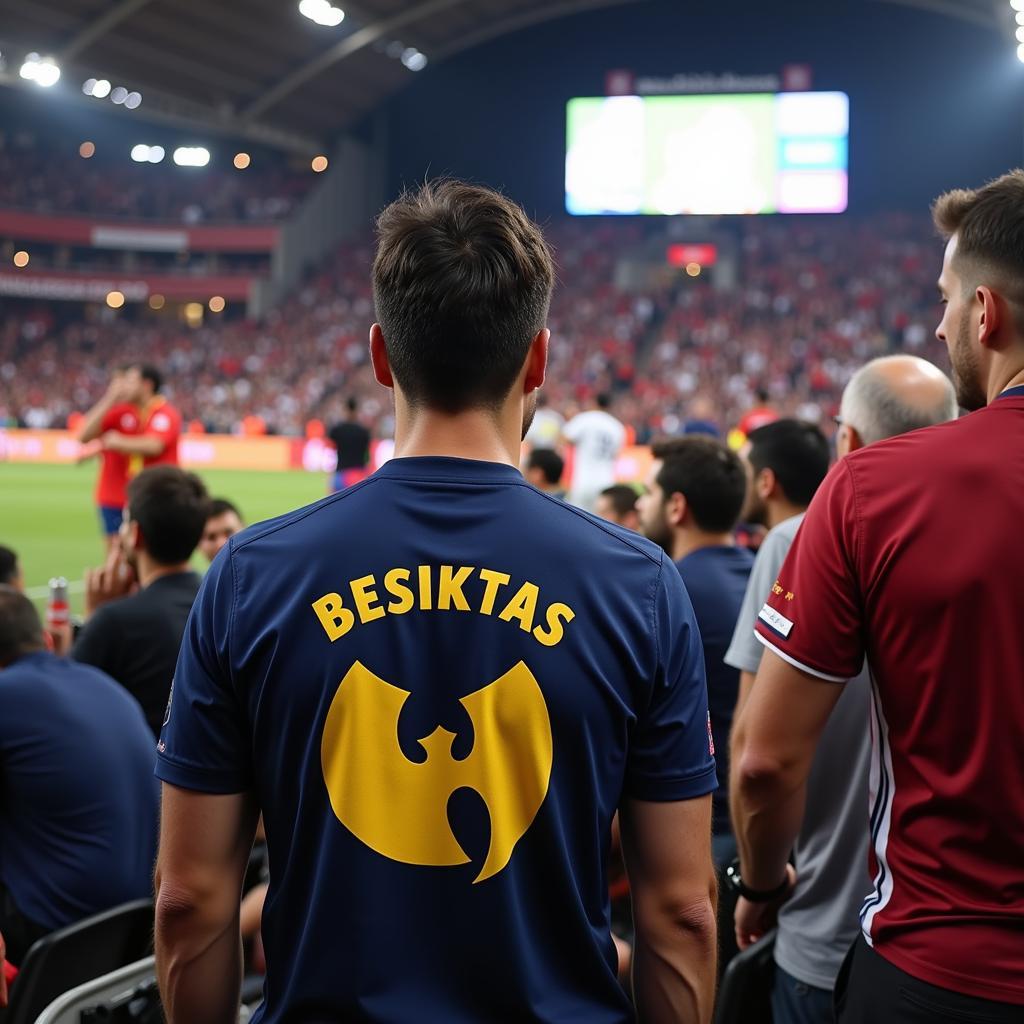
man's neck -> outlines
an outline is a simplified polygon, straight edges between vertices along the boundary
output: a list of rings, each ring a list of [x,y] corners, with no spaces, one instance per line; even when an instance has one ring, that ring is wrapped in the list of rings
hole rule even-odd
[[[141,554],[137,562],[137,568],[138,580],[140,589],[144,589],[162,577],[179,574],[190,571],[190,564],[186,562],[170,565],[165,565],[157,563]]]
[[[992,372],[987,398],[989,404],[996,400],[1002,392],[1017,386],[1024,385],[1024,368],[1008,367],[999,372]]]
[[[734,537],[731,532],[719,533],[711,533],[695,530],[679,530],[674,533],[672,548],[672,559],[677,562],[698,550],[710,547],[730,547],[735,545]]]
[[[450,457],[471,460],[504,463],[518,468],[521,449],[521,425],[515,426],[507,415],[494,415],[487,411],[473,410],[453,415],[447,415],[428,410],[420,410],[408,417],[396,415],[395,457]]]
[[[767,504],[766,525],[769,530],[773,529],[780,524],[795,516],[805,513],[807,508],[785,501],[774,501]]]

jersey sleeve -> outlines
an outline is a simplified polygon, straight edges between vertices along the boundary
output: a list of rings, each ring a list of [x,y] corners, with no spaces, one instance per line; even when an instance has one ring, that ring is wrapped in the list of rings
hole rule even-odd
[[[759,613],[778,576],[789,548],[788,538],[784,534],[772,532],[765,539],[755,558],[730,645],[723,660],[727,665],[740,671],[756,673],[759,667],[764,648],[755,635],[755,626]]]
[[[704,655],[694,613],[680,575],[663,556],[660,577],[655,597],[653,626],[656,658],[647,706],[639,711],[630,741],[624,794],[637,799],[655,801],[672,801],[690,799],[710,794],[717,786],[708,710]]]
[[[157,409],[150,418],[144,432],[148,436],[157,437],[162,443],[164,451],[177,439],[181,432],[181,418],[179,413],[172,407],[166,405]]]
[[[855,561],[857,534],[856,494],[848,466],[842,460],[825,480],[811,504],[786,559],[759,612],[755,631],[760,642],[796,667],[827,681],[844,682],[860,673],[865,655],[862,636],[863,612]]]
[[[230,653],[234,602],[231,542],[227,548],[216,558],[204,580],[188,620],[176,668],[157,752],[156,777],[182,788],[220,794],[243,792],[251,785],[251,749],[244,707],[234,681]]]
[[[581,418],[578,414],[563,426],[562,434],[566,440],[573,444],[577,444],[582,434],[582,427]]]

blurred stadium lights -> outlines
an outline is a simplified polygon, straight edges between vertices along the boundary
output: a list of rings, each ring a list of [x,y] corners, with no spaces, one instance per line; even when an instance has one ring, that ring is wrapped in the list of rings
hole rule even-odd
[[[221,313],[225,309],[226,303],[225,299],[222,296],[216,295],[209,299],[208,306],[212,313]]]
[[[427,62],[426,56],[415,48],[411,47],[405,49],[401,56],[401,62],[409,71],[420,71],[426,66]]]
[[[30,260],[29,253],[23,250],[21,250],[14,253],[13,260],[15,267],[20,268],[27,266]]]
[[[159,310],[163,308],[165,304],[165,300],[164,296],[158,293],[153,293],[149,298],[148,303],[151,309],[155,310]]]
[[[151,146],[144,144],[137,144],[132,149],[130,154],[133,161],[138,162],[160,163],[165,158],[165,151],[163,147],[158,145]]]
[[[124,306],[125,302],[125,296],[120,290],[111,290],[106,296],[106,302],[107,306],[113,309],[118,309]]]
[[[235,168],[241,170],[248,168],[252,160],[247,152],[239,152],[234,155],[233,162]]]
[[[110,80],[90,78],[83,83],[82,90],[85,95],[97,98],[105,98],[111,93],[111,85]]]
[[[95,154],[96,148],[93,142],[87,140],[82,142],[79,148],[79,156],[87,160]]]
[[[344,11],[334,6],[327,0],[300,0],[298,6],[300,13],[317,24],[326,27],[335,27],[342,22],[345,16]]]
[[[53,86],[59,80],[61,73],[60,69],[52,57],[42,57],[34,52],[27,55],[20,69],[20,77],[33,82],[42,87],[47,88]]]
[[[178,147],[173,154],[174,163],[180,166],[199,167],[206,166],[210,160],[210,152],[204,147]]]
[[[127,109],[136,109],[142,104],[142,97],[140,93],[136,91],[130,91],[125,99],[124,104]]]
[[[698,277],[702,272],[702,267],[700,263],[692,262],[686,266],[686,273],[691,277]]]
[[[1024,0],[1009,0],[1010,6],[1014,11],[1020,12],[1024,11]]]
[[[328,165],[328,158],[323,155],[318,155],[311,160],[311,167],[314,172],[320,173],[326,170]]]
[[[124,104],[128,96],[128,90],[122,86],[117,86],[111,91],[110,96],[111,102],[117,105]]]

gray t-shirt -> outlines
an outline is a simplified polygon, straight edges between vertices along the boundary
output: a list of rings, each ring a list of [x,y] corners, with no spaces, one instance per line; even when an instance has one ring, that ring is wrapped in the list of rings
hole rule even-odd
[[[775,955],[777,966],[803,983],[831,991],[846,952],[859,933],[859,911],[871,888],[868,872],[868,781],[870,750],[870,681],[866,666],[859,676],[847,683],[820,740],[809,777],[804,821],[793,851],[798,881],[793,895],[780,910]],[[753,674],[758,670],[764,648],[754,634],[754,624],[787,555],[804,515],[797,515],[776,526],[765,538],[755,560],[733,638],[724,660],[733,667]]]

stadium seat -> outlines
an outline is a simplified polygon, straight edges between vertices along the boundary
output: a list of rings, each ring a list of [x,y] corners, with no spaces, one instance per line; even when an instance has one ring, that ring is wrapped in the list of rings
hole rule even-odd
[[[140,900],[125,904],[57,931],[36,942],[27,953],[17,977],[11,988],[9,1007],[0,1013],[0,1024],[33,1024],[46,1007],[63,994],[76,987],[141,959],[152,952],[153,905],[151,900]]]
[[[154,957],[150,956],[75,987],[52,1002],[36,1019],[35,1024],[78,1024],[90,1020],[146,1022],[162,1022],[162,1012],[156,990]]]
[[[725,971],[718,996],[714,1020],[714,1024],[772,1024],[770,1001],[774,964],[773,956],[776,934],[774,930],[759,941],[734,957]]]

